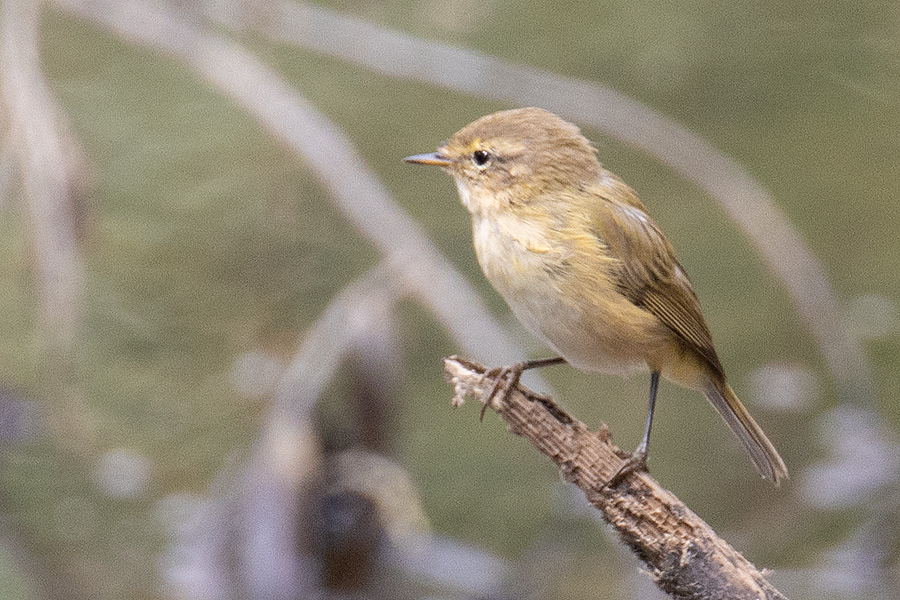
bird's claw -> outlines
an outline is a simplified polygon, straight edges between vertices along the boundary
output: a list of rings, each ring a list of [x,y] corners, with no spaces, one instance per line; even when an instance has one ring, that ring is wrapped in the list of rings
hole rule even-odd
[[[494,378],[494,383],[490,389],[481,397],[482,407],[480,414],[480,420],[482,422],[487,408],[498,393],[503,390],[502,400],[505,401],[511,392],[518,384],[522,374],[525,369],[526,363],[521,362],[508,366],[500,367],[496,367],[486,371],[482,377],[484,379]]]
[[[615,487],[625,479],[629,474],[640,472],[649,472],[647,464],[648,458],[647,448],[642,443],[623,463],[613,476],[600,488],[601,492],[607,488]]]

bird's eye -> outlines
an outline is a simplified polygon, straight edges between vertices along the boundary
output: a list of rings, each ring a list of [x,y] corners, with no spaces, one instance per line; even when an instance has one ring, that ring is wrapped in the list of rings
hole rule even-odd
[[[477,150],[472,154],[473,162],[478,166],[483,166],[489,162],[491,158],[491,154],[489,152],[482,150]]]

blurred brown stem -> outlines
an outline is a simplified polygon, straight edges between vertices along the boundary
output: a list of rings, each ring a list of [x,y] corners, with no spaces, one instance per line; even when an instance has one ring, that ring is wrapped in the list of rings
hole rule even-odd
[[[592,432],[581,422],[568,415],[548,398],[518,385],[504,402],[497,394],[490,406],[509,424],[511,432],[526,438],[540,451],[556,463],[566,480],[577,485],[635,554],[644,562],[659,588],[677,598],[688,600],[776,600],[785,598],[763,576],[759,570],[726,542],[675,496],[646,473],[632,473],[614,487],[603,487],[624,462],[620,452],[610,441],[610,435],[604,424],[598,432]],[[494,385],[494,378],[484,376],[486,367],[458,357],[450,357],[444,361],[445,372],[454,387],[454,405],[460,405],[468,394],[480,398]]]

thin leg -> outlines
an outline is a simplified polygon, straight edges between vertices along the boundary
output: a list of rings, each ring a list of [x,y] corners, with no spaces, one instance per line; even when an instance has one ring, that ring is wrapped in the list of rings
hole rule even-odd
[[[646,456],[648,452],[650,435],[655,408],[655,404],[658,388],[660,372],[655,370],[651,375],[649,399],[649,408],[643,438],[638,450],[644,453],[646,463]]]
[[[500,367],[487,371],[484,376],[496,377],[495,382],[489,391],[482,399],[483,404],[480,417],[482,421],[488,406],[499,391],[503,388],[503,401],[507,399],[512,390],[517,386],[523,373],[528,370],[560,364],[567,362],[562,356],[542,359],[526,360],[504,367]]]
[[[643,438],[641,442],[637,448],[603,487],[604,488],[616,485],[626,476],[631,472],[640,471],[647,471],[647,466],[649,441],[654,413],[660,373],[654,370],[651,374],[649,401],[649,408]]]

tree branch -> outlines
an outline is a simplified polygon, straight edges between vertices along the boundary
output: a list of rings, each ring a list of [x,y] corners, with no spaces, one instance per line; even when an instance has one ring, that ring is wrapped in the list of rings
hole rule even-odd
[[[618,471],[623,461],[622,452],[612,444],[605,423],[598,432],[592,432],[581,422],[568,415],[549,398],[518,385],[505,401],[497,395],[489,405],[508,423],[512,432],[529,440],[536,448],[555,462],[566,480],[578,486],[607,522],[615,528],[623,540],[644,563],[660,589],[676,598],[688,600],[784,600],[784,596],[769,583],[758,569],[717,535],[708,525],[677,498],[646,473],[632,473],[615,487],[603,489],[606,482]],[[485,367],[455,356],[444,360],[445,372],[454,389],[453,406],[461,405],[468,394],[480,398],[494,385],[494,378],[484,376]]]

